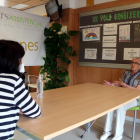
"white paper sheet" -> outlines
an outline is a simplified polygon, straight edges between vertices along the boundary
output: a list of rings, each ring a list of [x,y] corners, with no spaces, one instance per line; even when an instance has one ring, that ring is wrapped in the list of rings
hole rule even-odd
[[[117,34],[117,23],[113,23],[111,24],[104,24],[103,29],[103,35],[113,35]]]
[[[116,60],[116,49],[103,49],[102,52],[102,59],[105,60]]]
[[[124,53],[123,60],[132,60],[132,58],[137,57],[139,57],[140,55],[140,48],[124,48]]]
[[[97,49],[93,49],[87,48],[85,50],[85,59],[97,59]]]
[[[100,39],[100,27],[96,27],[94,28],[90,28],[84,29],[82,30],[83,34],[83,41],[99,41]]]
[[[106,47],[116,47],[116,36],[103,36],[103,45],[101,46]]]
[[[130,25],[122,25],[120,26],[119,27],[119,42],[130,42]]]

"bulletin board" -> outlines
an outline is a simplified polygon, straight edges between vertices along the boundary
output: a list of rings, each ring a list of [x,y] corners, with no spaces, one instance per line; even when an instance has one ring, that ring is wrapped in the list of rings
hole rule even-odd
[[[80,30],[79,37],[79,65],[81,66],[85,66],[102,67],[115,68],[130,69],[130,65],[132,57],[140,57],[140,8],[140,3],[136,3],[136,4],[127,5],[99,10],[82,13],[79,14],[79,32]]]

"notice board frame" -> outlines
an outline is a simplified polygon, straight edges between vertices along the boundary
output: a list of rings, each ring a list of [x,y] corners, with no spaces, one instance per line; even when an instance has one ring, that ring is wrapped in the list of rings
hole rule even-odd
[[[98,10],[88,12],[80,13],[79,16],[79,29],[80,33],[82,28],[83,29],[80,23],[80,18],[83,17],[89,16],[91,15],[95,16],[94,15],[105,13],[114,12],[131,9],[139,8],[140,11],[140,3],[134,3],[136,4],[132,4],[121,6],[114,7]],[[82,40],[80,34],[79,37],[79,66],[83,66],[98,67],[114,68],[126,69],[130,69],[131,67],[130,62],[129,60],[129,64],[113,63],[108,63],[92,62],[82,62],[80,59],[80,47],[82,46],[80,46],[82,42],[80,41]],[[89,25],[84,25],[87,26],[91,26]],[[117,22],[122,22],[120,21],[119,21]],[[131,21],[130,19],[129,21]],[[105,24],[104,22],[103,24]],[[117,39],[118,41],[118,38]]]

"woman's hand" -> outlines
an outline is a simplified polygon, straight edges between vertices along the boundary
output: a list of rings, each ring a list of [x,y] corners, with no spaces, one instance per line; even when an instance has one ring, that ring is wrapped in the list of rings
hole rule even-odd
[[[113,81],[114,86],[120,87],[121,86],[120,81]]]
[[[105,79],[103,84],[106,85],[112,86],[111,85],[113,84],[107,81]]]
[[[119,77],[119,82],[122,87],[126,87],[126,85]]]

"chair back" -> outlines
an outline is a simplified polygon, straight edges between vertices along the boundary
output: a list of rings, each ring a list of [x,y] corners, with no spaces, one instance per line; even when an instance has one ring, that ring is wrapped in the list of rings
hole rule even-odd
[[[30,84],[30,77],[34,77],[38,78],[38,76],[34,75],[28,75],[28,84]],[[36,83],[36,82],[35,81],[35,83]]]

